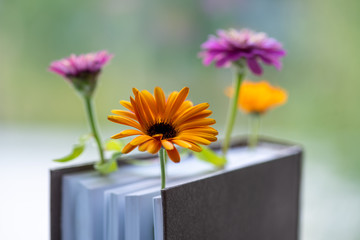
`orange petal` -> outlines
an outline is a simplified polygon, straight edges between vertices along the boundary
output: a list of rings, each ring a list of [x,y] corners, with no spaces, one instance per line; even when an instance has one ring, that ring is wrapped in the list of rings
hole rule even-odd
[[[171,150],[175,147],[174,146],[170,141],[165,140],[161,140],[162,146],[167,150]]]
[[[138,150],[143,152],[147,150],[148,146],[150,145],[152,141],[150,140],[145,142],[141,144],[140,143]]]
[[[137,120],[137,119],[134,113],[128,111],[120,110],[112,110],[111,112],[118,115],[125,117],[132,118],[132,119]]]
[[[136,88],[132,88],[132,90],[135,97],[139,92],[140,91]]]
[[[126,154],[130,152],[137,147],[135,146],[134,146],[129,143],[122,149],[122,153]]]
[[[164,116],[168,118],[170,118],[169,114],[172,108],[173,104],[176,99],[178,95],[178,92],[175,91],[171,93],[168,98],[166,102],[165,109],[165,111]]]
[[[195,143],[190,143],[192,144],[191,148],[188,148],[196,152],[201,152],[202,150],[202,149],[199,145]]]
[[[136,107],[134,105],[135,110],[139,113],[138,114],[142,120],[142,125],[146,124],[148,121],[146,113],[144,112],[144,108],[141,102],[140,95],[141,95],[139,91],[135,88],[133,88],[134,96],[135,94],[135,100],[132,102],[133,106],[135,103]]]
[[[142,135],[140,136],[139,136],[133,139],[130,143],[132,145],[136,146],[141,144],[152,139],[153,139],[153,138],[147,135]]]
[[[179,153],[175,147],[174,149],[170,150],[166,150],[169,157],[172,161],[176,163],[180,162],[180,157]]]
[[[203,103],[199,104],[190,108],[186,109],[183,113],[179,115],[179,117],[176,121],[176,122],[183,121],[183,119],[187,119],[193,116],[193,115],[206,109],[210,106],[209,105],[208,103]]]
[[[169,115],[172,116],[175,114],[185,100],[188,95],[189,91],[189,89],[188,87],[184,87],[179,93],[176,98],[171,108]]]
[[[177,137],[173,139],[177,139],[189,141],[205,145],[207,145],[211,144],[211,141],[208,140],[204,138],[192,135],[180,135]]]
[[[135,98],[134,100],[131,96],[130,99],[132,105],[134,109],[134,112],[138,120],[140,125],[143,126],[145,126],[146,121],[143,115],[142,109],[140,108],[138,103],[137,103]]]
[[[164,134],[159,133],[161,134],[156,134],[152,136],[152,137],[158,141],[160,141],[162,139],[163,135]]]
[[[110,115],[109,117],[108,115],[108,120],[109,120],[113,122],[121,124],[130,126],[136,128],[141,131],[143,131],[142,127],[135,121],[131,119],[119,116]]]
[[[117,134],[116,134],[111,137],[113,139],[117,139],[130,136],[135,135],[141,135],[145,134],[137,130],[131,129],[127,129],[129,130],[125,130]]]
[[[174,142],[173,143],[185,148],[191,148],[192,145],[188,142],[183,140],[178,139],[174,139],[170,141]]]
[[[160,150],[161,146],[161,142],[156,140],[150,140],[150,142],[151,142],[147,148],[147,151],[152,154],[154,154],[158,152]]]
[[[160,87],[156,87],[154,91],[155,98],[158,111],[159,114],[163,114],[165,110],[165,101],[166,101],[164,92],[163,91]]]
[[[181,133],[181,131],[186,129],[198,127],[210,125],[214,124],[217,122],[213,119],[207,118],[203,119],[201,119],[195,120],[179,126],[179,130]]]
[[[176,122],[173,123],[178,125],[183,124],[189,122],[191,122],[198,119],[205,118],[211,115],[212,113],[212,111],[210,110],[205,110],[198,112],[192,115],[188,115],[183,117],[184,116],[180,117]]]
[[[193,131],[195,132],[184,132],[186,133],[182,132],[181,135],[180,133],[178,137],[187,136],[194,136],[203,138],[208,140],[212,142],[216,141],[217,139],[217,137],[213,134],[211,134],[198,132]]]
[[[130,102],[126,101],[122,101],[124,100],[120,101],[120,104],[124,106],[126,108],[133,112],[134,110]]]
[[[144,115],[146,119],[146,123],[149,124],[153,123],[155,119],[154,120],[154,115],[152,113],[150,109],[149,103],[146,100],[146,99],[141,92],[137,95],[139,95],[139,102],[141,103],[142,109],[144,113]]]
[[[192,107],[193,107],[193,103],[191,101],[187,100],[185,101],[184,101],[176,113],[175,113],[173,117],[173,121],[183,114],[185,111]]]
[[[153,116],[157,116],[157,113],[156,102],[152,94],[146,90],[142,90],[144,91],[141,91],[142,95],[146,101],[151,110],[151,111],[153,115]]]
[[[201,118],[205,118],[211,115],[212,113],[212,111],[210,110],[204,110],[200,112],[196,114],[195,114],[191,117],[185,120],[186,121],[191,121]]]
[[[211,127],[201,127],[197,128],[193,128],[187,129],[182,131],[182,133],[189,133],[191,134],[195,132],[202,133],[206,133],[214,135],[218,135],[218,131]]]

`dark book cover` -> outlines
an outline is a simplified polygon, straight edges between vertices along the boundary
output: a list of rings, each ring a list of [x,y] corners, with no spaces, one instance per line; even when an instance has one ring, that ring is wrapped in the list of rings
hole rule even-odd
[[[300,147],[293,147],[283,156],[257,164],[215,174],[210,177],[165,189],[161,191],[163,210],[164,240],[197,240],[201,239],[214,240],[297,240],[299,223],[299,199],[301,168],[302,151]]]

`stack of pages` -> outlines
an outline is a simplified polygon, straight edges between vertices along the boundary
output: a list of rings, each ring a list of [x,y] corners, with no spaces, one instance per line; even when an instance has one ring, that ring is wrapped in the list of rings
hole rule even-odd
[[[115,173],[105,176],[101,176],[94,171],[66,174],[63,178],[62,207],[61,229],[63,240],[97,240],[101,239],[108,240],[149,240],[154,239],[159,240],[164,239],[164,221],[171,220],[176,223],[177,218],[180,222],[183,213],[180,208],[179,214],[167,213],[163,211],[165,200],[160,187],[160,168],[159,161],[155,159],[152,163],[145,165],[127,165],[122,167]],[[271,161],[289,155],[291,151],[291,146],[263,143],[255,150],[251,150],[246,147],[239,147],[231,150],[228,155],[228,163],[224,169],[217,170],[210,164],[192,157],[184,157],[178,165],[168,160],[167,167],[167,183],[166,188],[163,192],[174,190],[181,186],[187,186],[193,184],[196,192],[197,184],[204,180],[218,177],[227,173],[236,173],[236,169],[242,169]],[[182,204],[191,205],[196,199],[183,198]]]

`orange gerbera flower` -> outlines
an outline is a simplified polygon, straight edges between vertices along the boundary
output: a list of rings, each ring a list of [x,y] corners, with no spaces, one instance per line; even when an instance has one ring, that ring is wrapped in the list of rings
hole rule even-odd
[[[113,122],[133,127],[134,129],[125,130],[111,137],[116,139],[134,135],[141,135],[136,137],[122,149],[122,153],[128,153],[137,147],[141,151],[147,151],[152,154],[156,153],[163,147],[172,161],[176,162],[180,162],[180,156],[174,144],[199,152],[202,150],[199,144],[207,145],[217,140],[216,136],[218,133],[215,129],[208,126],[215,123],[214,119],[206,118],[213,113],[208,109],[209,103],[203,103],[193,106],[192,102],[186,99],[190,88],[185,87],[179,92],[172,92],[167,99],[163,91],[160,87],[156,87],[153,95],[146,90],[140,91],[133,87],[133,91],[135,98],[130,97],[130,102],[126,101],[120,101],[120,104],[130,111],[118,110],[111,110],[115,115],[108,116],[108,119]]]
[[[247,80],[242,83],[240,88],[240,92],[238,102],[238,108],[242,110],[247,113],[258,114],[263,114],[268,110],[276,106],[282,105],[282,104],[286,103],[287,99],[287,94],[285,90],[279,87],[275,87],[269,84],[267,81],[253,82]],[[233,90],[231,87],[226,90],[226,94],[229,96],[233,96]]]

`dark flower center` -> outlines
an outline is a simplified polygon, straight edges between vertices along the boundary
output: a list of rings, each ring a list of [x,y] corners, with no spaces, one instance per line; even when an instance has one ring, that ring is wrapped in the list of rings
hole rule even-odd
[[[167,123],[159,122],[160,123],[156,123],[148,128],[147,133],[148,135],[152,136],[158,134],[163,134],[163,138],[161,139],[166,139],[176,137],[177,133],[177,132],[173,126],[171,124]]]

